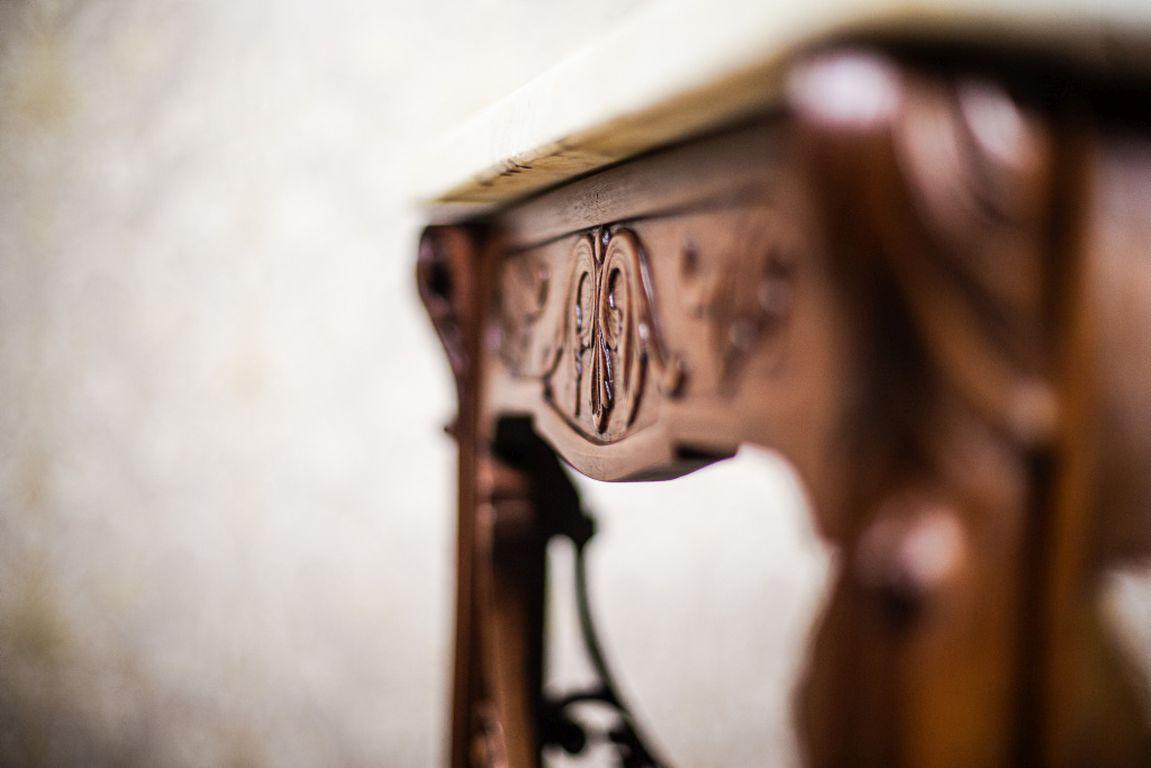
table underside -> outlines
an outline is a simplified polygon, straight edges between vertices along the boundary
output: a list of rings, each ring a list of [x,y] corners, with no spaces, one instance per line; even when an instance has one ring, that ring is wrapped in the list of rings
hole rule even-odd
[[[807,762],[817,765],[1140,765],[1151,754],[1147,711],[1130,667],[1099,617],[1100,574],[1151,547],[1151,400],[1144,385],[1151,358],[1151,141],[1117,84],[1036,76],[1037,67],[1006,69],[952,56],[943,65],[880,49],[831,49],[793,66],[779,108],[575,181],[480,218],[427,229],[419,251],[419,288],[447,351],[459,390],[459,551],[451,765],[537,765],[544,745],[580,746],[562,706],[542,694],[544,549],[553,535],[585,543],[591,529],[557,457],[582,474],[602,480],[665,479],[730,456],[744,443],[772,448],[793,464],[812,501],[817,528],[841,553],[836,585],[818,631],[795,708]],[[663,764],[607,678],[605,699],[619,711],[621,765]]]

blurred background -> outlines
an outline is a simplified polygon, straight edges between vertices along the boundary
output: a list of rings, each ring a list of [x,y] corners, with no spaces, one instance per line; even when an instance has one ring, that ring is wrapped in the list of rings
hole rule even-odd
[[[454,410],[448,370],[414,292],[413,270],[419,214],[406,196],[413,150],[428,137],[532,77],[638,5],[634,0],[423,2],[201,0],[0,0],[0,766],[431,766],[443,763],[453,576],[453,446],[440,429]],[[791,765],[796,761],[788,701],[833,560],[811,531],[802,496],[787,468],[766,453],[751,452],[672,484],[615,486],[579,481],[603,531],[590,555],[596,615],[621,681],[661,748],[683,766]],[[568,552],[560,550],[551,614],[553,685],[576,684],[589,673],[576,639]],[[1151,588],[1133,576],[1113,590],[1135,648],[1151,648]]]

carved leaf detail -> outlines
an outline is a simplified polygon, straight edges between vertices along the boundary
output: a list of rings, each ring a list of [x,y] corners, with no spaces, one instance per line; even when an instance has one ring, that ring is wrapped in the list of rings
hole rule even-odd
[[[624,228],[601,228],[577,238],[558,271],[569,270],[568,278],[558,287],[551,285],[551,274],[545,262],[520,254],[508,259],[501,272],[500,351],[505,365],[516,377],[541,379],[549,402],[581,435],[598,442],[611,442],[623,438],[635,421],[648,382],[649,368],[657,375],[653,382],[662,396],[677,396],[683,377],[683,364],[667,352],[656,311],[651,273],[642,244],[634,231]]]

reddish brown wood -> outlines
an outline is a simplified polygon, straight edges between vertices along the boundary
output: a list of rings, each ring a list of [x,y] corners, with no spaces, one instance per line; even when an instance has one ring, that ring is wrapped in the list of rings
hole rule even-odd
[[[457,767],[469,765],[473,729],[483,714],[478,705],[481,681],[476,606],[478,599],[475,583],[477,537],[478,475],[479,336],[483,309],[480,286],[483,271],[478,231],[461,227],[434,227],[425,231],[420,243],[417,267],[417,283],[422,300],[444,347],[457,387],[458,416],[450,429],[458,444],[456,597],[450,752],[450,765]]]
[[[579,506],[573,489],[557,471],[551,452],[541,460],[538,439],[525,448],[523,438],[501,427],[500,418],[485,403],[483,335],[490,291],[491,245],[483,227],[428,227],[421,240],[417,277],[420,293],[447,354],[458,388],[458,417],[449,430],[459,445],[457,540],[458,546],[450,762],[454,766],[482,765],[528,768],[539,764],[540,694],[542,690],[544,560],[547,538],[560,524],[554,517]]]
[[[806,757],[812,765],[1137,765],[1151,753],[1147,708],[1099,615],[1098,589],[1106,567],[1151,550],[1151,398],[1145,397],[1151,299],[1145,247],[1151,236],[1151,147],[1136,129],[1120,135],[1091,123],[1084,111],[1053,107],[1042,89],[957,63],[928,69],[876,53],[840,49],[793,68],[786,102],[775,115],[572,183],[466,227],[429,229],[421,251],[421,286],[460,385],[460,568],[452,764],[530,766],[540,759],[543,545],[559,526],[548,509],[578,507],[571,490],[542,468],[538,440],[531,461],[510,458],[499,428],[508,417],[526,418],[551,448],[580,473],[606,480],[669,478],[729,456],[744,442],[773,448],[790,460],[810,491],[820,532],[841,550],[842,567],[813,649],[798,707]]]
[[[1151,464],[1151,405],[1146,386],[1150,374],[1151,271],[1147,267],[1147,246],[1151,230],[1151,143],[1125,129],[1083,137],[1081,179],[1084,189],[1076,229],[1067,234],[1078,254],[1067,282],[1063,308],[1067,339],[1060,372],[1064,418],[1060,441],[1061,473],[1050,525],[1050,548],[1043,563],[1045,667],[1042,709],[1049,730],[1042,757],[1047,765],[1144,765],[1151,755],[1144,687],[1133,685],[1139,674],[1119,650],[1103,620],[1098,599],[1106,569],[1120,563],[1146,559],[1151,549],[1151,492],[1147,469]]]
[[[815,62],[792,77],[796,124],[830,276],[853,324],[849,384],[856,391],[841,420],[842,493],[818,512],[844,553],[844,565],[809,668],[803,719],[810,758],[817,765],[1003,765],[1018,759],[1029,736],[1019,718],[1025,687],[1020,675],[1030,653],[1024,592],[1029,526],[1050,494],[1041,467],[1055,420],[1047,341],[1048,231],[1054,216],[1050,178],[1059,151],[1048,131],[988,82],[923,77],[875,56],[848,52]],[[982,136],[989,120],[1001,121],[1004,135]],[[853,99],[842,98],[846,83],[856,90]]]

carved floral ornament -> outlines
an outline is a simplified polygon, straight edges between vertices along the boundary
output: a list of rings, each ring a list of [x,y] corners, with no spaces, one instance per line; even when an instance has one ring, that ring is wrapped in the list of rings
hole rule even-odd
[[[604,444],[622,439],[635,424],[645,392],[652,386],[661,397],[675,399],[684,394],[688,376],[685,358],[671,352],[658,310],[651,258],[635,230],[620,226],[598,228],[573,240],[568,251],[542,250],[514,254],[503,261],[500,292],[500,353],[506,367],[515,377],[540,380],[546,401],[583,437]],[[753,227],[747,214],[732,214],[727,238],[713,244],[706,261],[694,242],[684,242],[682,253],[668,253],[665,266],[672,271],[680,303],[672,308],[685,312],[689,322],[706,326],[706,348],[690,350],[700,378],[691,386],[716,387],[721,394],[732,395],[735,376],[755,349],[770,348],[769,357],[776,360],[790,308],[795,262],[782,256],[777,228]]]
[[[651,273],[646,256],[634,232],[625,229],[614,232],[604,229],[595,237],[580,238],[574,249],[572,290],[568,301],[570,346],[574,371],[574,392],[571,399],[573,416],[584,425],[589,415],[596,434],[610,439],[623,433],[634,421],[650,365],[656,376],[655,383],[661,394],[675,396],[683,382],[682,362],[667,352],[655,311]]]
[[[684,369],[681,360],[668,352],[654,307],[654,294],[648,258],[634,231],[624,228],[600,228],[576,239],[561,270],[567,275],[559,290],[552,287],[551,270],[545,261],[529,256],[514,257],[505,265],[501,315],[501,354],[507,366],[516,376],[543,380],[546,399],[582,436],[601,443],[621,439],[634,422],[650,374],[660,393],[674,397],[683,385]]]

